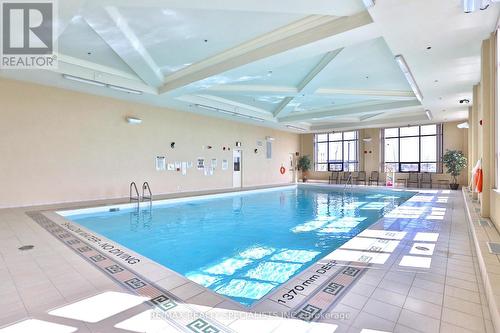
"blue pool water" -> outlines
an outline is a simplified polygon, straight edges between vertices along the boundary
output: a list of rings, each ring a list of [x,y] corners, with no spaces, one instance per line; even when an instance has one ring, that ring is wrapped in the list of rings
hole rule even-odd
[[[206,287],[246,305],[250,305],[293,276],[337,248],[372,224],[384,215],[411,197],[413,193],[397,191],[364,190],[355,192],[308,186],[294,188],[278,189],[270,191],[237,194],[233,196],[207,199],[195,199],[191,201],[155,206],[151,209],[125,210],[68,216],[67,218],[173,270]]]

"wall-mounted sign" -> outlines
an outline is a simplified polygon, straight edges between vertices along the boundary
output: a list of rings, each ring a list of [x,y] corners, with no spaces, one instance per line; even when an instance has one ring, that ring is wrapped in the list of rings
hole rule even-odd
[[[155,160],[155,164],[157,172],[158,171],[162,171],[166,170],[166,161],[165,156],[157,156]]]

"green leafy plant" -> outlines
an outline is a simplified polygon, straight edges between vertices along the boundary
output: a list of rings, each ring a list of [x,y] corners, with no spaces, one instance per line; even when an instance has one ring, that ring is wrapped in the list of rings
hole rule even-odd
[[[311,161],[309,156],[305,155],[306,156],[301,156],[298,161],[298,165],[297,166],[300,171],[305,172],[309,171],[311,167]]]
[[[310,170],[311,166],[311,161],[309,156],[305,155],[300,157],[297,164],[297,168],[302,172],[302,178],[303,182],[306,182],[307,180],[307,172]]]
[[[457,184],[457,177],[460,176],[462,170],[467,167],[467,159],[462,151],[456,150],[447,150],[443,157],[443,162],[446,168],[448,173],[452,176],[453,181],[452,184]]]

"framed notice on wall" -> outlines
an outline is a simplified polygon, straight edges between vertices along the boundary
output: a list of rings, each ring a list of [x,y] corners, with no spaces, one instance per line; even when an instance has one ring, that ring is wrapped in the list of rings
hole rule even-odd
[[[157,172],[158,171],[162,171],[166,170],[166,158],[163,156],[157,156],[155,160],[155,164]]]

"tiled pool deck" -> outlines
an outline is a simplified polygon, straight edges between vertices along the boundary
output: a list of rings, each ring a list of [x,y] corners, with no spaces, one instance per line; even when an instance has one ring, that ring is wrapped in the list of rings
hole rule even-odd
[[[284,285],[249,309],[227,299],[143,258],[140,265],[130,265],[124,258],[96,248],[92,239],[64,227],[65,220],[49,210],[63,207],[45,207],[41,210],[26,208],[0,210],[0,317],[0,332],[28,332],[32,323],[39,332],[44,325],[64,325],[48,327],[47,332],[265,332],[359,332],[365,329],[393,332],[494,332],[469,228],[461,192],[445,190],[422,190],[410,200],[337,250]],[[29,244],[36,246],[32,250],[18,251],[19,246]]]

